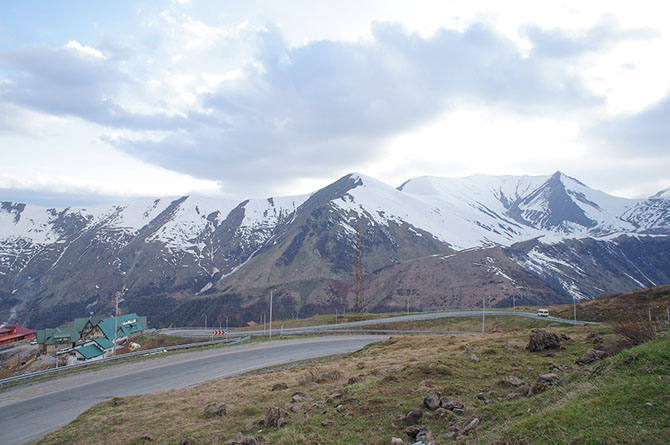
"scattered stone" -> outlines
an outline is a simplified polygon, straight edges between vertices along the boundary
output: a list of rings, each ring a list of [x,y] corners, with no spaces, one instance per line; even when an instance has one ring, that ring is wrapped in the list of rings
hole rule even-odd
[[[561,340],[564,341],[572,341],[572,339],[566,334],[562,332],[561,331],[560,336]]]
[[[206,406],[203,413],[207,416],[222,416],[226,415],[226,407],[225,403],[221,402],[214,402],[207,405]]]
[[[351,411],[347,411],[343,416],[343,418],[349,420],[353,418],[353,413]]]
[[[359,369],[363,369],[365,368],[365,364],[362,362],[360,362],[356,365],[357,369],[361,370]]]
[[[601,360],[607,357],[607,353],[604,351],[591,348],[584,352],[585,353],[574,362],[581,365],[591,363],[598,360]]]
[[[473,353],[474,354],[471,354],[469,358],[471,360],[469,361],[478,362],[479,360],[479,359],[477,355]]]
[[[464,404],[458,401],[452,399],[446,398],[442,398],[440,401],[440,407],[449,411],[462,410],[464,409]]]
[[[291,400],[292,403],[296,403],[307,400],[310,398],[306,393],[298,391],[293,394]]]
[[[302,409],[304,405],[305,404],[301,402],[299,403],[290,404],[287,409],[294,413],[296,413]]]
[[[521,385],[513,390],[508,394],[506,395],[506,399],[516,399],[526,395],[528,393],[529,387],[526,385]]]
[[[350,378],[349,379],[347,383],[349,385],[351,385],[360,382],[364,380],[364,376],[362,375],[358,375],[360,376],[354,376]]]
[[[528,391],[527,396],[531,396],[538,393],[542,392],[546,390],[553,385],[561,385],[563,382],[557,375],[552,373],[548,373],[539,376],[536,382],[531,385]]]
[[[653,407],[653,403],[650,402],[647,402],[644,404],[650,407]]]
[[[323,421],[322,420],[321,424],[323,427],[332,426],[334,423],[334,421],[330,419],[327,419]]]
[[[412,439],[426,443],[432,441],[432,434],[429,426],[425,425],[412,425],[405,429],[405,433]]]
[[[235,438],[227,442],[226,445],[268,445],[268,441],[263,437],[259,435],[249,436],[245,436],[239,433]]]
[[[506,386],[518,387],[524,385],[525,382],[519,378],[513,375],[507,375],[499,382],[501,385]]]
[[[336,391],[327,396],[326,401],[327,402],[331,402],[335,399],[339,398],[343,395],[341,394],[343,393]]]
[[[434,414],[435,418],[443,418],[448,416],[452,411],[446,410],[448,409],[442,408],[441,407],[436,409]]]
[[[277,383],[273,385],[272,390],[273,391],[277,391],[284,390],[288,389],[288,385],[285,383]]]
[[[458,435],[466,435],[476,428],[479,423],[479,420],[476,416],[473,420],[468,423],[465,427],[460,430]]]
[[[196,439],[192,437],[188,437],[186,438],[185,438],[180,441],[180,445],[195,445],[198,443],[197,439]]]
[[[477,396],[478,399],[484,401],[485,404],[488,404],[490,402],[490,398],[496,394],[496,391],[490,390],[491,391],[484,392],[480,392]]]
[[[154,436],[150,434],[144,434],[139,437],[139,440],[142,440],[151,442],[155,440]]]
[[[271,407],[267,412],[264,424],[267,427],[278,428],[288,423],[288,415],[287,411],[282,408],[276,407]]]
[[[405,445],[405,443],[401,438],[393,437],[391,439],[391,445]]]
[[[264,424],[264,420],[260,418],[260,420],[249,422],[245,425],[245,432],[252,432],[256,431]]]
[[[424,406],[430,410],[433,411],[440,407],[440,398],[439,394],[433,391],[430,391],[426,396],[424,399]]]
[[[404,424],[409,426],[417,424],[424,414],[422,409],[418,408],[409,411],[406,416],[401,416],[399,420],[403,422]]]
[[[548,332],[542,329],[533,328],[530,332],[529,344],[525,347],[531,352],[537,352],[545,350],[560,349],[560,337],[556,334]]]

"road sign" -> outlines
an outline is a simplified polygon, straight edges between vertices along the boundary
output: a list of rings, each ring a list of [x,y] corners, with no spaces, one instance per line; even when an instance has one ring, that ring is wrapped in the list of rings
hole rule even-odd
[[[214,330],[211,335],[225,335],[228,333],[224,330]]]

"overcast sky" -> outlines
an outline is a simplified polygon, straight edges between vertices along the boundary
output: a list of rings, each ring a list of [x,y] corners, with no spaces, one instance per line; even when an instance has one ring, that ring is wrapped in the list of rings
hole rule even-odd
[[[354,170],[396,186],[416,175],[463,176],[474,174],[551,174],[559,169],[592,187],[620,196],[650,195],[670,186],[670,12],[660,1],[559,1],[554,2],[394,1],[126,1],[4,1],[0,3],[0,199],[58,206],[125,200],[133,197],[199,194],[237,199],[309,193]]]

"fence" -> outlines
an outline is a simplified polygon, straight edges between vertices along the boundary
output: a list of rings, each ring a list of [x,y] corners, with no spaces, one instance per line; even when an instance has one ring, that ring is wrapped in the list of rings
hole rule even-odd
[[[89,366],[125,358],[144,355],[148,355],[175,350],[213,345],[225,343],[229,345],[235,344],[250,339],[250,337],[245,337],[232,340],[226,340],[226,339],[169,346],[127,353],[118,355],[111,357],[69,365],[61,367],[48,369],[20,375],[0,380],[0,388],[4,386],[5,384],[43,375],[48,375],[59,372],[76,368]]]

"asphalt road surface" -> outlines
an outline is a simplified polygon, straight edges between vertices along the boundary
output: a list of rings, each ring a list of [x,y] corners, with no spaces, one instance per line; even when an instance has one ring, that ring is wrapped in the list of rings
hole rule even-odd
[[[464,310],[462,311],[448,311],[430,312],[399,316],[335,324],[301,327],[286,329],[282,330],[284,334],[295,334],[318,331],[331,331],[337,329],[342,329],[361,328],[371,325],[442,318],[459,317],[482,317],[482,310]],[[516,312],[500,310],[486,310],[486,317],[503,315],[542,319],[557,322],[580,325],[587,324],[594,324],[591,322],[570,320],[553,317],[539,317],[536,313],[526,312]],[[219,329],[215,327],[213,328],[176,328],[163,330],[162,333],[167,335],[187,337],[209,337],[213,330]],[[268,335],[267,331],[260,330],[235,332],[231,330],[229,336]],[[279,327],[276,323],[273,327],[273,333],[279,334]]]
[[[178,354],[131,363],[115,365],[98,370],[69,375],[43,382],[11,388],[0,392],[0,445],[30,443],[74,420],[78,415],[98,402],[115,397],[143,394],[180,388],[210,380],[268,366],[321,356],[351,352],[373,342],[384,340],[385,336],[332,336],[316,338],[285,340]]]

